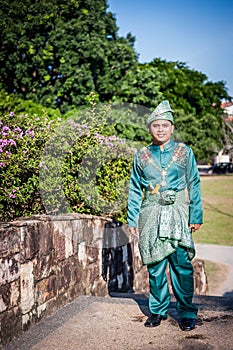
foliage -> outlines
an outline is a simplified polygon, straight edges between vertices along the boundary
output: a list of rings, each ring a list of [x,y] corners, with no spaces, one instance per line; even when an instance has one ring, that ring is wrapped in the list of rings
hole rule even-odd
[[[30,116],[34,116],[35,115],[40,118],[41,117],[42,119],[45,114],[47,118],[52,119],[63,118],[62,114],[60,113],[59,109],[49,108],[47,108],[30,100],[22,100],[24,99],[18,97],[18,95],[10,94],[6,93],[3,89],[1,90],[0,91],[0,111],[1,115],[9,113],[14,110],[14,114],[27,114],[30,120]]]
[[[138,64],[136,68],[132,67],[132,68],[128,70],[122,83],[120,87],[116,93],[113,100],[115,101],[130,102],[134,104],[138,104],[147,107],[156,106],[160,101],[163,97],[163,95],[160,91],[162,78],[163,76],[156,67],[154,67],[149,64]]]
[[[29,118],[24,114],[16,115],[12,112],[3,117],[0,126],[1,131],[0,150],[0,174],[1,178],[0,197],[0,220],[11,220],[20,216],[27,216],[33,214],[45,213],[53,215],[70,211],[115,217],[124,221],[126,213],[127,189],[134,150],[123,140],[118,138],[114,135],[110,136],[101,134],[107,131],[105,121],[110,112],[110,106],[104,106],[99,110],[92,101],[92,108],[74,118],[62,122],[60,119],[52,121],[45,116],[41,118],[34,116]]]
[[[162,78],[160,82],[160,93],[163,94],[163,97],[169,100],[172,106],[177,109],[183,109],[188,114],[202,115],[208,113],[212,113],[214,110],[218,113],[222,113],[220,106],[223,99],[229,100],[230,98],[226,90],[225,85],[222,81],[214,83],[208,80],[206,75],[193,69],[190,69],[185,63],[177,61],[178,62],[169,62],[156,58],[150,64],[150,66],[157,69],[162,75]]]
[[[107,11],[106,0],[64,1],[55,0],[35,2],[29,0],[21,1],[0,0],[0,14],[1,20],[0,29],[1,47],[0,51],[1,73],[1,79],[4,89],[9,93],[16,93],[24,99],[31,100],[48,107],[59,107],[64,112],[75,106],[85,105],[86,97],[91,91],[97,91],[101,97],[100,101],[110,100],[120,88],[127,70],[136,65],[136,54],[133,48],[134,39],[130,34],[125,38],[117,36],[117,27],[112,13]]]
[[[176,114],[175,125],[175,135],[176,139],[185,143],[190,146],[193,150],[197,160],[201,160],[203,161],[213,163],[213,158],[223,146],[222,133],[224,129],[224,123],[221,117],[214,112],[203,115],[186,114],[183,110],[178,110]]]
[[[30,1],[0,0],[0,65],[0,111],[1,115],[0,174],[1,178],[0,191],[0,219],[7,220],[20,216],[47,211],[51,213],[73,210],[79,212],[125,217],[125,207],[126,183],[129,176],[132,154],[132,149],[151,142],[151,138],[145,127],[146,116],[164,99],[168,99],[175,112],[175,138],[192,146],[197,160],[212,161],[213,156],[227,144],[231,144],[232,136],[232,125],[223,123],[221,105],[222,99],[231,100],[224,82],[210,82],[205,74],[189,68],[184,62],[168,62],[156,57],[151,63],[138,64],[138,56],[134,49],[135,38],[129,33],[125,38],[119,36],[115,17],[107,9],[107,0]],[[91,104],[91,109],[87,111],[86,106]]]
[[[0,122],[1,137],[0,142],[0,176],[1,180],[0,189],[0,220],[11,220],[17,217],[43,212],[43,207],[40,199],[39,188],[40,155],[45,143],[48,138],[50,133],[56,126],[59,121],[49,120],[47,116],[39,117],[35,115],[28,118],[28,114],[20,114],[16,115],[13,111],[8,114],[4,115]]]
[[[34,2],[29,0],[21,1],[0,0],[0,32],[1,44],[0,53],[2,89],[6,90],[7,96],[2,92],[0,98],[0,110],[35,114],[36,104],[40,104],[39,110],[43,112],[42,106],[51,108],[47,113],[52,118],[58,117],[58,111],[53,112],[53,108],[59,108],[64,120],[87,104],[90,92],[95,91],[96,101],[103,103],[132,103],[152,110],[162,99],[168,99],[175,112],[175,125],[183,140],[194,147],[197,160],[211,160],[214,153],[220,150],[227,141],[229,134],[222,124],[222,111],[220,106],[223,99],[230,100],[224,82],[210,82],[206,75],[190,68],[183,62],[169,62],[156,57],[151,63],[138,64],[138,56],[134,49],[135,38],[129,33],[125,38],[119,36],[115,18],[108,8],[106,0],[87,0],[81,1],[69,0],[65,2],[57,0]],[[129,124],[127,119],[116,125],[115,134],[136,141],[148,142],[148,136],[141,126],[141,121]]]

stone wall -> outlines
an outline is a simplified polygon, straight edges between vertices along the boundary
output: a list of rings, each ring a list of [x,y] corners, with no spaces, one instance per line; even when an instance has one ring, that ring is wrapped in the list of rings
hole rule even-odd
[[[74,214],[59,216],[35,216],[28,219],[23,219],[8,223],[0,223],[0,330],[1,338],[0,343],[4,344],[42,318],[81,295],[107,296],[111,291],[126,292],[136,291],[141,293],[148,292],[148,279],[146,267],[142,267],[136,240],[128,236],[126,226],[105,218]],[[204,272],[203,263],[199,261],[195,276],[195,294],[203,294],[204,288],[200,281]]]

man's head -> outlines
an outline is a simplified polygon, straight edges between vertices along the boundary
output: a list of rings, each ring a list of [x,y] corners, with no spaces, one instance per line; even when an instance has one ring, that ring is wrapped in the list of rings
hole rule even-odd
[[[159,120],[167,120],[174,124],[173,117],[173,111],[170,106],[169,101],[165,100],[161,102],[149,116],[147,120],[147,127],[149,127],[149,126],[152,121]]]
[[[174,130],[172,110],[170,106],[168,101],[164,100],[166,101],[161,102],[148,118],[147,121],[148,130],[152,136],[153,140],[156,145],[163,145],[167,143],[170,139],[171,135],[172,134]]]

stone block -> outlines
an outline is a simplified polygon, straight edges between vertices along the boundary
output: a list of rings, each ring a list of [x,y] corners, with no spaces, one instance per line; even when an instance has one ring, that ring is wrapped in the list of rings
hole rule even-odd
[[[34,269],[34,277],[36,281],[39,280],[43,279],[50,276],[50,275],[55,273],[56,269],[55,251],[53,249],[49,254],[40,256],[36,256],[33,260],[34,266],[33,271]]]
[[[71,286],[75,285],[79,283],[80,283],[82,276],[82,270],[79,262],[78,257],[76,254],[74,257],[73,255],[71,262],[70,261],[71,275]]]
[[[29,225],[20,227],[21,241],[21,262],[23,263],[28,260],[32,259],[39,250],[39,233],[35,224],[31,224]]]
[[[36,302],[40,305],[46,302],[46,301],[55,297],[57,293],[57,280],[55,275],[52,275],[38,282],[37,283],[35,288]]]
[[[21,333],[22,317],[21,312],[19,307],[15,307],[15,308],[8,310],[8,312],[4,312],[0,314],[0,318],[1,340],[2,344],[6,344],[8,342],[14,338],[12,337],[19,335],[20,331]]]
[[[70,286],[71,282],[71,263],[69,259],[69,261],[65,260],[66,261],[61,262],[58,267],[57,270],[57,289],[59,294],[64,293],[64,291],[68,290]]]
[[[149,279],[148,272],[146,266],[143,266],[141,270],[134,274],[134,288],[135,292],[144,293],[149,293]]]
[[[19,278],[20,274],[20,264],[19,262],[20,256],[19,252],[18,254],[12,255],[7,256],[0,259],[0,285],[3,284],[5,284],[7,282],[11,282]]]
[[[92,245],[94,244],[93,233],[93,220],[88,218],[82,220],[83,228],[83,237],[86,244],[91,246]],[[97,235],[96,236],[97,238]]]
[[[85,241],[84,233],[83,229],[83,225],[82,220],[78,219],[76,220],[72,220],[72,230],[73,234],[72,238],[73,246],[73,251],[75,255],[77,252],[77,250],[78,244],[84,241]]]
[[[206,295],[206,293],[208,289],[207,277],[205,271],[205,265],[203,260],[198,259],[194,259],[192,262],[194,271],[194,294],[197,295]]]
[[[10,287],[10,307],[14,307],[18,305],[19,305],[20,299],[20,285],[19,278],[18,280],[11,282]]]
[[[49,221],[45,221],[43,222],[37,222],[35,228],[37,232],[39,235],[39,256],[46,255],[50,253],[53,248],[54,250],[54,244],[53,239],[54,229],[53,222]]]
[[[82,268],[85,268],[87,264],[87,257],[86,250],[87,252],[87,247],[85,242],[81,242],[78,246],[78,250],[77,254],[78,256],[79,262],[82,266]]]
[[[87,252],[87,262],[90,263],[96,263],[99,259],[99,249],[95,247],[89,246],[87,248],[86,254]]]
[[[54,228],[57,233],[61,239],[59,239],[61,244],[62,241],[63,247],[62,247],[59,245],[60,250],[62,248],[65,254],[64,258],[67,258],[73,255],[74,254],[73,249],[73,241],[72,243],[73,231],[71,221],[54,221]]]
[[[88,271],[88,278],[87,283],[90,287],[91,288],[95,281],[99,280],[101,274],[100,273],[100,268],[99,264],[95,263],[90,265],[89,264]]]
[[[0,295],[0,313],[1,313],[7,309],[7,306],[5,302],[4,301],[4,296],[1,294]],[[0,292],[1,293],[1,290]]]
[[[24,314],[28,313],[32,308],[34,304],[35,300],[34,299],[34,286],[33,265],[33,261],[30,261],[26,263],[21,265],[20,274],[21,275],[20,282],[21,298],[21,302],[20,307],[21,305],[22,313]]]
[[[55,259],[58,261],[64,260],[66,256],[65,247],[65,237],[59,230],[55,228],[53,237],[54,243],[55,255]]]
[[[9,282],[5,283],[7,284],[1,285],[0,286],[0,312],[2,312],[7,309],[10,305],[10,288],[11,286]]]
[[[10,255],[15,255],[15,254],[20,252],[20,232],[19,228],[9,224],[1,224],[0,229],[0,258],[9,256]]]
[[[93,219],[89,221],[89,225],[91,226],[92,232],[92,242],[87,243],[93,246],[98,247],[103,245],[103,241],[105,226],[105,221],[101,218],[100,218],[93,220]]]

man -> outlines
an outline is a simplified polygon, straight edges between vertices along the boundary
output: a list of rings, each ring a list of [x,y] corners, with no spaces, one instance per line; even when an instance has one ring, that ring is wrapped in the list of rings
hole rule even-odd
[[[173,119],[173,112],[168,101],[166,100],[161,102],[148,118],[147,123],[148,130],[153,139],[153,144],[143,148],[135,154],[130,180],[128,203],[128,227],[132,234],[139,234],[139,248],[143,264],[148,267],[150,288],[149,305],[151,315],[145,323],[146,328],[160,325],[161,321],[167,318],[170,301],[170,296],[166,274],[166,267],[169,262],[170,274],[173,292],[177,300],[176,307],[180,318],[179,325],[182,330],[189,331],[195,328],[195,321],[197,313],[197,308],[192,302],[194,288],[193,283],[193,269],[191,261],[195,254],[192,233],[199,229],[202,223],[202,205],[199,176],[194,155],[191,148],[184,144],[172,141],[171,136],[174,130]]]

